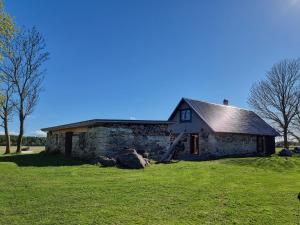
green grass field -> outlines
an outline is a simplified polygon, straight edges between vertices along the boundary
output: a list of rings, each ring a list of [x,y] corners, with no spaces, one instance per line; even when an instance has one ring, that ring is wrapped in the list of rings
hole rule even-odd
[[[197,224],[300,224],[300,202],[297,198],[300,188],[300,157],[282,158],[276,156],[261,158],[239,158],[202,162],[182,162],[167,164],[152,165],[144,170],[126,170],[115,168],[103,168],[86,164],[77,160],[66,159],[61,156],[48,156],[43,153],[0,156],[0,224],[69,224],[131,224],[176,224],[180,225]]]

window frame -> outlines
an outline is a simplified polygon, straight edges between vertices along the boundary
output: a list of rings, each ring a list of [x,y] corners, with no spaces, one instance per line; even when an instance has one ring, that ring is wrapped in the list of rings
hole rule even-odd
[[[179,118],[181,123],[191,122],[192,120],[192,112],[191,108],[183,108],[185,109],[180,109],[179,112],[179,117],[181,118]],[[189,120],[183,120],[182,117],[182,112],[184,111],[189,111],[190,112],[190,116]]]

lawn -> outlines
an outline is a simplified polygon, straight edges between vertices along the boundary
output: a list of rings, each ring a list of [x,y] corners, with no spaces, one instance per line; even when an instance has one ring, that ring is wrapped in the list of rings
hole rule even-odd
[[[43,153],[35,154],[0,156],[0,224],[88,224],[178,224],[182,225],[195,224],[300,224],[300,202],[297,198],[300,188],[300,157],[282,158],[276,156],[261,158],[239,158],[202,162],[181,162],[169,164],[152,165],[144,170],[125,170],[114,168],[102,168],[71,159],[66,159],[61,156],[48,156]]]
[[[38,153],[46,149],[45,148],[44,146],[31,146],[30,149],[31,150],[36,153]],[[3,154],[5,151],[5,146],[0,146],[0,154]],[[16,152],[16,146],[11,146],[11,152],[14,153]],[[23,146],[26,147],[28,146]]]

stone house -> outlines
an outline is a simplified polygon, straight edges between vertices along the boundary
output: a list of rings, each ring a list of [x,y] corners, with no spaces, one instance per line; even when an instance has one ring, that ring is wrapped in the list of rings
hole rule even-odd
[[[204,153],[208,152],[217,156],[244,155],[251,155],[259,153],[264,154],[273,154],[275,151],[275,136],[279,135],[277,132],[255,113],[251,111],[227,105],[229,100],[224,100],[223,105],[209,103],[201,101],[184,98],[183,97],[169,118],[169,121],[174,122],[170,126],[170,133],[177,134],[184,132],[186,134],[181,141],[184,146],[181,152],[179,152],[179,157],[191,156],[200,156]]]
[[[147,153],[151,159],[158,160],[165,154],[173,142],[177,143],[182,147],[175,155],[179,158],[194,157],[199,158],[206,153],[210,153],[218,156],[241,155],[252,155],[257,153],[270,154],[275,153],[275,137],[279,134],[255,113],[251,111],[235,107],[229,106],[228,101],[224,101],[224,105],[215,104],[184,98],[183,97],[167,121],[149,120],[112,120],[98,119],[69,124],[41,129],[47,133],[47,138],[46,151],[51,152],[59,152],[68,156],[72,156],[82,158],[92,158],[101,155],[113,157],[122,149],[127,148],[134,148],[140,153]]]
[[[172,122],[168,121],[146,120],[115,120],[97,119],[80,122],[41,129],[47,133],[46,152],[59,152],[67,156],[71,156],[79,158],[87,158],[89,159],[98,156],[104,156],[113,157],[121,150],[125,148],[130,148],[134,147],[139,153],[148,153],[150,158],[158,160],[161,155],[163,155],[169,146],[170,142],[170,137],[169,126]]]

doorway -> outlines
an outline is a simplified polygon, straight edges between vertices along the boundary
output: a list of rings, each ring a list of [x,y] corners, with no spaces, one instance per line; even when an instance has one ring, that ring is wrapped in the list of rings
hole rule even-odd
[[[257,152],[260,153],[265,153],[265,148],[266,150],[265,145],[265,137],[263,136],[257,136]]]
[[[65,137],[65,155],[67,156],[71,156],[72,154],[72,142],[73,132],[66,132]]]
[[[197,134],[191,134],[190,137],[190,153],[194,155],[199,155],[199,135]]]

